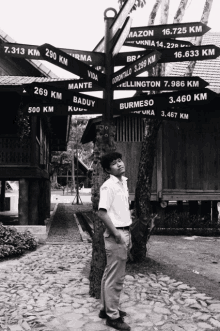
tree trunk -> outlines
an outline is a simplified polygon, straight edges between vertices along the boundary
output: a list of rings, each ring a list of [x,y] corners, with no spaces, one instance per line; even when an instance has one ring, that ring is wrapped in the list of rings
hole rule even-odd
[[[106,263],[106,258],[103,235],[104,230],[104,226],[96,214],[98,210],[99,197],[99,193],[100,187],[107,178],[107,174],[103,170],[100,163],[100,159],[102,155],[116,150],[114,139],[115,135],[115,127],[113,123],[102,123],[96,127],[96,140],[94,150],[93,176],[92,179],[92,187],[91,191],[92,195],[93,211],[95,220],[94,223],[94,233],[92,247],[93,247],[92,256],[91,266],[89,280],[90,278],[90,295],[96,298],[100,298],[101,288],[101,281],[105,267]],[[109,126],[109,141],[105,141],[104,132],[104,126]]]
[[[154,219],[151,215],[151,202],[150,204],[152,178],[154,163],[154,159],[156,152],[157,135],[162,122],[161,120],[145,119],[145,135],[144,140],[142,143],[142,147],[140,160],[138,174],[138,179],[135,194],[135,214],[136,218],[134,223],[132,225],[132,244],[133,242],[132,252],[133,260],[136,262],[140,261],[146,257],[146,245],[154,226]],[[169,4],[169,0],[156,0],[155,4],[149,18],[148,25],[153,25],[154,23],[157,12],[160,5],[162,6],[161,11],[162,14],[161,19],[161,24],[166,24],[168,19]],[[173,22],[178,23],[182,20],[188,0],[181,0]],[[165,75],[165,66],[163,63],[162,65],[158,65],[149,72],[149,76],[161,76]]]
[[[135,193],[135,221],[132,225],[132,248],[131,253],[134,260],[136,262],[140,261],[146,257],[146,245],[150,232],[149,227],[151,220],[151,202],[150,204],[151,190],[152,178],[154,163],[154,159],[156,150],[156,146],[157,134],[162,120],[151,119],[146,121],[145,128],[145,137],[142,143],[141,155],[138,172],[138,178]]]
[[[151,197],[151,191],[152,179],[157,140],[157,134],[162,121],[155,119],[145,119],[145,136],[142,145],[141,154],[138,172],[138,178],[135,193],[135,214],[136,218],[134,223],[132,225],[132,248],[131,253],[134,261],[137,262],[143,260],[146,256],[146,245],[153,227],[151,214],[152,212],[150,199]],[[169,5],[169,0],[157,0],[149,17],[149,25],[153,25],[155,20],[156,15],[160,5],[161,5],[161,14],[162,12],[161,24],[166,24],[168,19]],[[157,67],[148,74],[154,76],[165,74],[165,65],[157,65]]]

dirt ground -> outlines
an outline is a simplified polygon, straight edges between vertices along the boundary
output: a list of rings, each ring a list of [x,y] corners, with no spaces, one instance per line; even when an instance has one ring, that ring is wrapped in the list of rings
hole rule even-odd
[[[180,236],[160,236],[152,235],[148,243],[148,252],[146,261],[138,266],[130,265],[127,269],[139,269],[139,272],[146,271],[161,272],[173,278],[181,281],[195,287],[199,291],[207,294],[217,299],[220,299],[220,237]]]
[[[196,288],[198,292],[206,294],[216,299],[220,300],[220,237],[185,236],[170,236],[152,235],[147,245],[147,258],[142,263],[127,263],[127,272],[131,274],[142,273],[161,273]],[[90,265],[88,265],[88,273],[89,275]]]

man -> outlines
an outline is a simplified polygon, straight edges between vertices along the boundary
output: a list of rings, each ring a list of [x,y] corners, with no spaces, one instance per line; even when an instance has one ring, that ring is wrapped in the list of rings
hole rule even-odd
[[[125,166],[122,160],[122,155],[118,151],[104,155],[101,159],[101,164],[103,168],[110,176],[110,178],[104,182],[100,189],[100,196],[98,216],[102,220],[106,227],[104,234],[104,238],[107,260],[107,264],[103,276],[101,286],[101,298],[102,308],[99,314],[99,318],[107,318],[106,325],[110,326],[118,330],[130,330],[130,326],[123,321],[123,316],[127,316],[125,312],[119,310],[119,303],[120,295],[123,285],[125,274],[125,270],[128,250],[131,248],[131,238],[129,228],[132,222],[129,209],[129,197],[127,185],[127,178],[123,176],[125,172]]]

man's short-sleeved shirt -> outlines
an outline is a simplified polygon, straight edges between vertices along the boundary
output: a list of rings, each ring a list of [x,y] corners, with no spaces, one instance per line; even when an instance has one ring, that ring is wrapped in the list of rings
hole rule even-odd
[[[122,182],[116,177],[110,174],[110,178],[106,181],[103,184],[100,188],[100,192],[99,209],[106,209],[109,216],[111,220],[115,227],[123,227],[131,225],[132,222],[129,207],[129,196],[127,184],[127,178],[122,175]]]

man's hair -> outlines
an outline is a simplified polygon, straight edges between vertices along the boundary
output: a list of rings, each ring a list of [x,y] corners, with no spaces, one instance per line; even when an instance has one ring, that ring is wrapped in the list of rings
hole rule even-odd
[[[110,169],[110,166],[111,162],[120,158],[120,159],[122,158],[122,154],[121,154],[117,152],[112,152],[107,154],[106,154],[102,156],[100,162],[104,170],[106,169]]]

